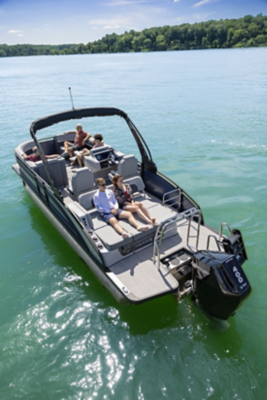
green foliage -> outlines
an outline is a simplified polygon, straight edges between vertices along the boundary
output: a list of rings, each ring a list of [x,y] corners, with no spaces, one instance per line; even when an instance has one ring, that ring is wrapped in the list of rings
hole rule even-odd
[[[53,46],[54,45],[29,45],[31,44],[9,46],[5,44],[0,45],[0,57],[24,56],[37,55],[56,55],[79,54],[107,53],[130,52],[157,51],[175,50],[198,49],[242,47],[248,47],[267,46],[267,17],[260,14],[255,17],[248,15],[240,19],[222,20],[216,21],[212,20],[205,22],[191,24],[184,24],[176,26],[170,26],[156,27],[137,32],[132,30],[121,35],[113,34],[107,35],[101,39],[87,44],[69,44]]]

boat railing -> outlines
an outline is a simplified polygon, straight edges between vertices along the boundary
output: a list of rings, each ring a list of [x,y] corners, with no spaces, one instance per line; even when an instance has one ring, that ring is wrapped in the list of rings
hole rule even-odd
[[[178,204],[178,210],[180,210],[181,204],[182,190],[179,188],[178,188],[166,193],[165,192],[162,199],[163,205],[163,206],[172,207]]]
[[[197,209],[194,207],[183,212],[179,213],[174,217],[173,218],[169,218],[163,221],[158,225],[154,239],[153,252],[153,261],[157,266],[159,270],[160,266],[160,249],[163,238],[166,233],[172,229],[173,229],[173,225],[183,219],[188,219],[190,222],[194,217],[198,217],[198,237],[199,235],[199,228],[201,217],[201,210]],[[190,229],[189,225],[188,224],[188,229]],[[187,235],[187,238],[189,238],[189,235]],[[190,224],[191,226],[191,221]]]
[[[219,241],[221,241],[223,229],[224,225],[225,226],[228,228],[230,235],[232,235],[232,231],[230,227],[227,223],[221,223],[219,233]]]
[[[221,251],[220,244],[220,243],[218,239],[215,235],[209,235],[207,239],[207,244],[206,249],[209,250],[210,240],[211,238],[214,239],[216,246],[217,244],[218,251]]]
[[[202,217],[202,214],[200,209],[196,209],[196,212],[188,217],[188,223],[187,238],[186,245],[192,249],[193,246],[189,244],[190,237],[191,238],[195,238],[196,240],[195,252],[196,251],[198,251],[199,238],[200,230],[200,225]],[[194,235],[190,235],[190,234],[192,227],[192,222],[194,218],[197,218],[198,222],[197,223],[197,228],[194,227],[195,230],[196,228],[196,234]]]

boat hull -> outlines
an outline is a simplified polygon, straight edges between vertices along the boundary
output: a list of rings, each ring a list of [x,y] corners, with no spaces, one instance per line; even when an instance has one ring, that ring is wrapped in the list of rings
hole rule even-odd
[[[102,271],[94,261],[83,249],[74,239],[53,214],[50,210],[40,199],[28,185],[23,181],[24,186],[27,193],[32,200],[43,213],[51,223],[64,238],[67,242],[85,263],[89,268],[95,275],[101,283],[113,296],[119,303],[124,303],[128,301],[123,295],[114,285],[109,279],[106,274]]]

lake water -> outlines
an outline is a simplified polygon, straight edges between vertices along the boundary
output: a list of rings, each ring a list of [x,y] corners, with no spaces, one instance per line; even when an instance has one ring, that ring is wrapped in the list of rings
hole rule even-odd
[[[57,56],[0,59],[1,153],[1,215],[0,318],[0,400],[21,399],[33,400],[84,399],[148,400],[155,399],[220,399],[250,400],[266,398],[267,345],[266,340],[267,318],[267,263],[266,259],[267,237],[267,67],[267,48],[130,54]],[[187,298],[180,304],[170,295],[139,306],[119,305],[66,243],[26,194],[20,180],[10,167],[14,162],[13,149],[20,143],[29,139],[29,126],[34,119],[71,108],[68,90],[69,85],[72,89],[75,107],[114,106],[125,110],[144,136],[159,168],[187,191],[202,207],[206,224],[218,229],[222,221],[242,230],[249,259],[243,266],[252,286],[252,294],[236,315],[224,324],[212,322]],[[119,128],[112,133],[113,142],[131,152],[131,144]],[[93,126],[84,121],[84,129],[90,132]],[[64,124],[64,129],[74,129],[74,124]],[[103,124],[103,134],[109,130]]]

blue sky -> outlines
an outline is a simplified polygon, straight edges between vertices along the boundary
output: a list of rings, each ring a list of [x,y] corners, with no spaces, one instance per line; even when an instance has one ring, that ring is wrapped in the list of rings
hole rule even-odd
[[[267,16],[267,0],[94,0],[0,0],[0,43],[13,44],[21,43],[42,44],[87,43],[114,32],[120,34],[133,29],[138,31],[155,26],[175,25],[205,21],[212,19],[240,18],[248,14],[256,15],[260,12]]]

